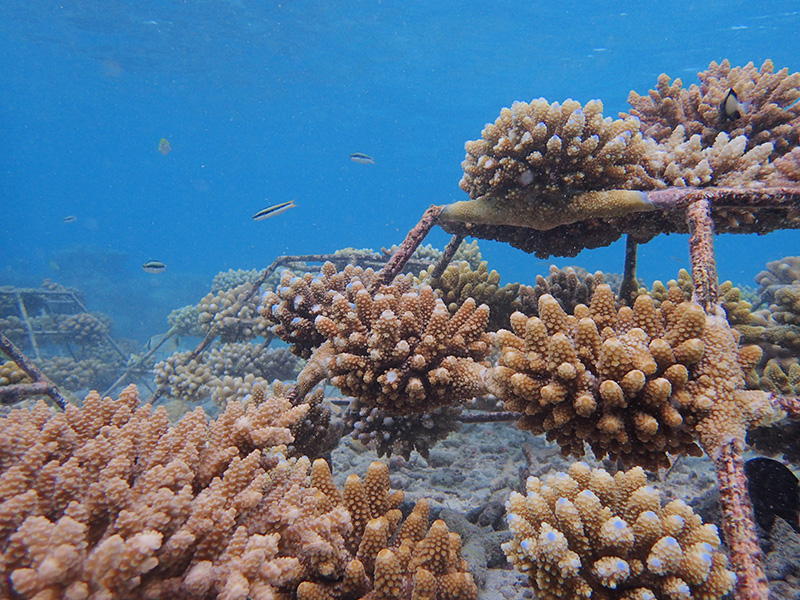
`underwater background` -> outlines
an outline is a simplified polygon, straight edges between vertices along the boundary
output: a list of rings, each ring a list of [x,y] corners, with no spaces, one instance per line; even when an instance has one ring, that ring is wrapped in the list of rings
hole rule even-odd
[[[606,116],[626,109],[629,90],[647,93],[662,72],[691,85],[710,62],[727,58],[735,65],[772,59],[777,69],[800,70],[800,7],[794,1],[752,2],[294,2],[213,1],[115,2],[4,1],[0,7],[0,121],[4,142],[0,148],[2,215],[0,226],[0,284],[38,286],[45,277],[84,290],[89,308],[111,314],[117,334],[142,341],[166,328],[166,315],[175,307],[196,302],[219,270],[264,268],[279,254],[323,253],[346,247],[381,249],[399,243],[429,205],[467,199],[458,187],[465,141],[478,138],[483,126],[514,101],[545,97],[550,101],[602,99]],[[799,252],[800,233],[787,231],[762,236],[718,236],[719,277],[749,286],[766,262]],[[623,242],[568,258],[542,260],[501,244],[481,241],[482,257],[509,282],[531,283],[553,263],[620,273],[624,252]],[[668,280],[689,263],[686,237],[662,236],[639,248],[639,277]],[[261,208],[293,199],[297,207],[264,222],[250,219]],[[145,274],[140,265],[153,258],[168,265],[164,274]],[[357,164],[348,158],[354,151],[372,155],[375,164]],[[427,240],[441,249],[449,237],[438,229]],[[167,155],[158,150],[161,138],[170,142]]]

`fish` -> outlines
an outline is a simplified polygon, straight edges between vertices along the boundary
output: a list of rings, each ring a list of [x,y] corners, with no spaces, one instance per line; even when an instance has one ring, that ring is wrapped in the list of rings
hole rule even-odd
[[[67,215],[69,216],[66,216],[62,219],[64,223],[68,223],[67,224],[76,222],[78,220],[76,216],[72,215]]]
[[[750,106],[750,102],[740,102],[738,97],[734,90],[731,87],[719,107],[719,113],[721,121],[733,120],[738,120],[744,114],[748,112]]]
[[[296,206],[294,200],[273,205],[263,209],[254,214],[251,218],[255,221],[260,221],[280,214],[291,208]]]
[[[49,265],[53,270],[59,271],[60,269],[59,265],[54,261],[50,260]]]
[[[157,260],[149,260],[142,265],[143,270],[148,273],[161,273],[166,270],[166,265],[162,262]]]
[[[763,530],[768,532],[772,527],[776,517],[782,518],[796,531],[800,534],[800,482],[793,472],[781,462],[769,458],[759,457],[746,461],[744,469],[748,482],[748,489],[753,508],[756,521]]]
[[[157,334],[148,339],[148,340],[145,344],[145,352],[148,353],[154,348],[158,348],[158,352],[169,354],[175,353],[180,346],[181,342],[181,338],[177,336],[170,337],[168,340],[164,341],[166,334]],[[158,344],[162,344],[160,348]]]
[[[358,152],[350,154],[350,159],[354,162],[361,164],[375,164],[374,159],[370,156],[363,153]]]
[[[165,138],[161,138],[160,143],[159,141],[158,148],[159,152],[163,155],[167,155],[171,150],[171,146],[169,141]]]

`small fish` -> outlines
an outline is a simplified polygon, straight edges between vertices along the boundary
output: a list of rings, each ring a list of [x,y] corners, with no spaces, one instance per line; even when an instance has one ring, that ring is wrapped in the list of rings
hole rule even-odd
[[[169,340],[164,341],[166,334],[157,334],[148,339],[145,345],[145,353],[149,352],[161,344],[157,351],[166,354],[173,354],[180,346],[181,342],[181,338],[177,336],[173,336]]]
[[[167,155],[171,150],[171,146],[169,141],[165,138],[161,138],[160,143],[159,141],[158,148],[159,152],[163,155]]]
[[[374,164],[374,159],[370,156],[363,153],[358,152],[350,154],[350,159],[354,162],[361,164]]]
[[[800,483],[792,471],[781,462],[767,458],[759,457],[747,461],[744,466],[745,475],[748,481],[748,489],[757,522],[762,529],[769,531],[772,527],[776,517],[782,518],[800,534]]]
[[[252,218],[255,221],[260,221],[275,216],[284,212],[290,208],[295,207],[294,200],[277,204],[261,210],[254,214]]]
[[[750,106],[750,102],[740,102],[737,95],[731,87],[719,107],[719,113],[721,121],[734,120],[738,120],[744,114],[748,112]]]
[[[143,270],[148,273],[160,273],[166,270],[166,266],[163,262],[156,260],[149,260],[142,265]]]
[[[59,265],[54,261],[50,260],[49,265],[53,270],[59,271],[60,269]]]
[[[76,216],[72,215],[70,215],[63,218],[63,222],[68,224],[76,222],[78,220]]]

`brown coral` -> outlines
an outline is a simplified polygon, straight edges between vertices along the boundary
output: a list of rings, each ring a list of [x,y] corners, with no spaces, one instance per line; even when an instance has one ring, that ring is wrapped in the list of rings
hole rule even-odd
[[[648,296],[638,296],[632,308],[617,309],[614,295],[604,283],[596,288],[589,307],[577,305],[574,315],[567,315],[550,295],[539,298],[539,317],[528,318],[518,313],[511,317],[513,332],[501,330],[496,336],[502,354],[497,367],[492,370],[490,387],[509,409],[523,413],[518,426],[557,441],[565,454],[583,455],[583,443],[587,441],[596,455],[654,467],[669,465],[667,454],[699,453],[690,430],[683,421],[705,410],[683,391],[703,353],[704,314],[699,306],[686,303],[676,306],[666,300],[658,310]]]
[[[304,358],[310,357],[312,351],[323,343],[326,338],[315,328],[315,318],[329,314],[334,294],[347,294],[349,300],[353,301],[348,286],[357,280],[364,287],[368,287],[374,274],[372,269],[364,269],[349,265],[339,273],[331,262],[325,262],[318,275],[307,273],[299,277],[288,271],[282,274],[280,283],[274,292],[268,292],[263,295],[260,311],[264,318],[273,323],[272,330],[277,336],[290,345],[295,354]]]
[[[406,281],[398,280],[394,285],[382,287],[373,298],[360,281],[352,282],[347,293],[354,301],[337,292],[333,296],[329,316],[317,316],[316,329],[328,340],[325,351],[331,355],[325,360],[325,368],[332,383],[344,393],[357,399],[358,407],[380,407],[393,414],[420,413],[471,398],[482,388],[482,377],[485,367],[480,364],[489,351],[489,339],[485,331],[490,309],[484,305],[476,307],[474,300],[469,299],[451,316],[441,299],[437,299],[429,285],[412,290]]]
[[[705,524],[683,501],[675,500],[663,506],[660,492],[647,484],[646,473],[639,467],[612,476],[602,469],[590,469],[584,462],[571,465],[568,473],[557,473],[542,480],[532,476],[527,479],[527,496],[513,492],[506,505],[508,523],[514,538],[502,546],[510,561],[529,578],[538,598],[553,600],[564,598],[651,599],[693,598],[720,599],[732,590],[736,577],[728,568],[727,557],[719,551],[720,541],[716,526]]]

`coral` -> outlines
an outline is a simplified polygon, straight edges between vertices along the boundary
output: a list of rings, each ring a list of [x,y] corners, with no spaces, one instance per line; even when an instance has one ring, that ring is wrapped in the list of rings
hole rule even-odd
[[[221,292],[229,290],[245,284],[251,285],[257,281],[260,275],[258,271],[254,269],[249,270],[237,269],[238,270],[230,269],[228,271],[218,273],[213,280],[211,290],[211,294],[215,295]]]
[[[199,313],[198,320],[203,331],[207,333],[212,327],[218,331],[220,340],[224,342],[245,341],[257,336],[267,337],[269,324],[263,319],[258,310],[258,301],[255,295],[245,302],[245,298],[250,291],[252,286],[248,282],[234,288],[206,295],[200,302],[197,308]]]
[[[193,305],[189,305],[171,311],[168,316],[168,323],[171,330],[177,335],[194,336],[200,337],[204,334],[199,322],[199,311],[197,307]]]
[[[91,313],[80,313],[67,316],[60,320],[58,327],[61,334],[69,340],[79,344],[91,344],[96,343],[110,333],[110,319],[101,313],[89,314]]]
[[[598,271],[591,274],[581,268],[568,267],[562,270],[551,264],[547,278],[537,274],[535,287],[524,285],[520,287],[520,302],[522,307],[520,311],[529,316],[538,316],[538,306],[539,298],[545,294],[551,294],[565,312],[572,312],[577,304],[588,304],[597,284],[607,283],[602,272]]]
[[[349,476],[341,493],[335,487],[326,463],[318,460],[313,465],[310,484],[320,490],[334,507],[344,506],[351,516],[353,527],[346,542],[356,558],[347,565],[344,575],[331,582],[303,582],[297,589],[297,600],[356,600],[404,598],[438,600],[477,600],[477,588],[461,555],[461,537],[450,532],[443,521],[437,520],[428,528],[428,502],[419,500],[410,515],[401,523],[401,513],[397,508],[402,500],[402,495],[390,494],[388,469],[384,463],[372,462],[363,481],[355,475]]]
[[[190,351],[177,352],[154,366],[155,382],[158,386],[167,386],[168,393],[171,397],[184,399],[190,401],[199,401],[209,396],[217,379],[213,373],[211,366],[193,357]]]
[[[758,285],[757,293],[760,299],[760,303],[770,303],[774,301],[774,294],[776,290],[786,285],[800,285],[800,256],[790,256],[779,260],[766,263],[766,270],[760,272],[755,278]]]
[[[325,369],[333,385],[357,401],[356,408],[378,406],[393,414],[406,414],[423,412],[471,398],[482,388],[482,377],[485,367],[480,364],[489,351],[489,337],[484,331],[490,315],[486,305],[477,306],[470,297],[452,316],[428,285],[415,290],[407,279],[398,278],[393,285],[381,287],[373,297],[360,281],[352,281],[347,292],[353,302],[340,293],[334,293],[331,300],[330,316],[316,316],[316,329],[327,341]]]
[[[397,454],[408,460],[414,450],[427,459],[431,448],[437,443],[460,428],[461,406],[443,406],[427,412],[400,416],[392,414],[384,408],[367,406],[349,410],[346,415],[351,437],[368,447],[375,449],[379,457]]]
[[[590,469],[584,462],[572,464],[567,473],[557,473],[544,478],[529,477],[527,481],[527,497],[513,491],[506,505],[508,523],[514,539],[502,545],[505,553],[518,570],[526,574],[539,599],[550,600],[565,598],[647,599],[704,598],[710,600],[722,598],[734,588],[735,576],[728,568],[727,557],[719,550],[720,541],[716,526],[704,523],[683,501],[675,500],[664,505],[659,491],[648,485],[645,472],[639,467],[612,476],[602,469]]]
[[[12,361],[5,361],[0,367],[0,386],[4,386],[22,383],[29,383],[32,381],[29,376]]]
[[[419,281],[432,286],[438,297],[443,300],[450,313],[454,314],[467,298],[472,298],[478,305],[485,304],[492,307],[491,317],[487,327],[490,331],[495,331],[506,324],[510,314],[521,307],[517,300],[520,284],[509,284],[499,287],[500,275],[495,270],[489,271],[487,261],[482,261],[477,269],[473,269],[467,261],[449,265],[438,279],[433,279],[427,271],[421,271]]]
[[[422,499],[404,523],[398,509],[404,494],[390,491],[387,465],[373,462],[363,480],[352,474],[341,492],[335,487],[326,461],[284,457],[286,445],[293,442],[290,428],[306,415],[308,405],[293,407],[283,398],[271,395],[246,406],[232,401],[218,419],[209,423],[199,408],[170,428],[164,408],[139,407],[136,389],[131,385],[115,400],[90,393],[81,408],[69,405],[64,413],[54,413],[41,402],[32,410],[15,410],[0,421],[0,539],[2,543],[0,595],[24,598],[202,599],[332,598],[386,597],[396,585],[417,597],[435,574],[433,599],[472,600],[478,592],[460,556],[460,538],[438,521],[428,529],[427,502]]]
[[[730,139],[744,138],[744,151],[750,151],[768,142],[772,158],[783,155],[797,146],[800,139],[800,107],[796,102],[800,96],[800,73],[789,74],[786,68],[775,73],[773,63],[767,59],[758,70],[751,62],[743,67],[731,67],[729,61],[725,60],[719,64],[712,62],[708,70],[698,73],[701,84],[684,88],[680,78],[671,84],[668,75],[659,75],[657,88],[644,97],[632,91],[627,100],[632,108],[626,118],[632,117],[639,122],[644,134],[660,143],[666,141],[680,127],[687,138],[698,135],[699,147],[711,148],[723,132]],[[720,106],[730,90],[734,90],[741,101],[749,103],[748,109],[734,119],[721,119]]]
[[[252,375],[267,380],[277,379],[282,380],[293,379],[299,371],[299,361],[287,347],[270,347],[266,348],[261,345],[247,342],[225,344],[213,348],[204,356],[204,362],[210,366],[213,373],[219,377],[224,375],[243,377],[247,375]]]
[[[557,441],[565,454],[582,455],[585,440],[599,458],[606,455],[624,462],[656,467],[670,464],[667,454],[699,453],[684,420],[704,411],[683,391],[703,353],[704,314],[700,306],[684,303],[676,306],[665,300],[657,310],[649,296],[638,296],[632,309],[627,307],[617,310],[615,297],[606,284],[596,287],[589,306],[577,305],[574,315],[567,315],[550,294],[539,298],[539,317],[528,318],[520,313],[511,316],[513,332],[501,330],[496,336],[501,356],[491,375],[489,387],[510,409],[522,413],[518,426]]]
[[[464,175],[459,185],[473,200],[449,205],[441,215],[442,220],[517,226],[546,230],[592,217],[609,217],[653,209],[644,194],[623,190],[645,190],[664,186],[647,172],[651,142],[643,138],[635,120],[603,120],[601,101],[593,100],[583,106],[573,100],[550,104],[540,98],[529,103],[515,102],[510,109],[504,108],[495,123],[485,126],[481,140],[466,142],[467,157],[463,163]]]
[[[333,294],[349,294],[349,284],[358,280],[364,287],[368,287],[374,274],[373,270],[348,265],[342,272],[338,272],[332,263],[326,262],[322,267],[318,275],[307,273],[299,277],[288,271],[283,272],[280,283],[274,292],[266,292],[263,296],[260,311],[263,317],[273,324],[272,332],[285,342],[291,345],[292,350],[297,356],[308,358],[314,349],[321,345],[326,338],[315,329],[315,318],[330,313]]]
[[[136,389],[130,386],[115,400],[90,393],[81,409],[70,405],[64,413],[53,413],[41,402],[31,411],[19,410],[2,419],[0,453],[0,512],[3,516],[3,596],[13,591],[23,597],[204,598],[243,588],[242,596],[262,597],[267,591],[320,574],[313,558],[327,556],[342,562],[346,560],[343,536],[349,517],[340,509],[327,509],[314,502],[314,490],[303,486],[310,465],[306,459],[290,460],[280,458],[281,445],[292,440],[287,426],[298,419],[306,408],[292,409],[286,401],[277,398],[246,409],[232,402],[218,421],[209,423],[200,409],[188,414],[174,427],[169,427],[163,408],[152,412],[149,406],[139,407]]]

